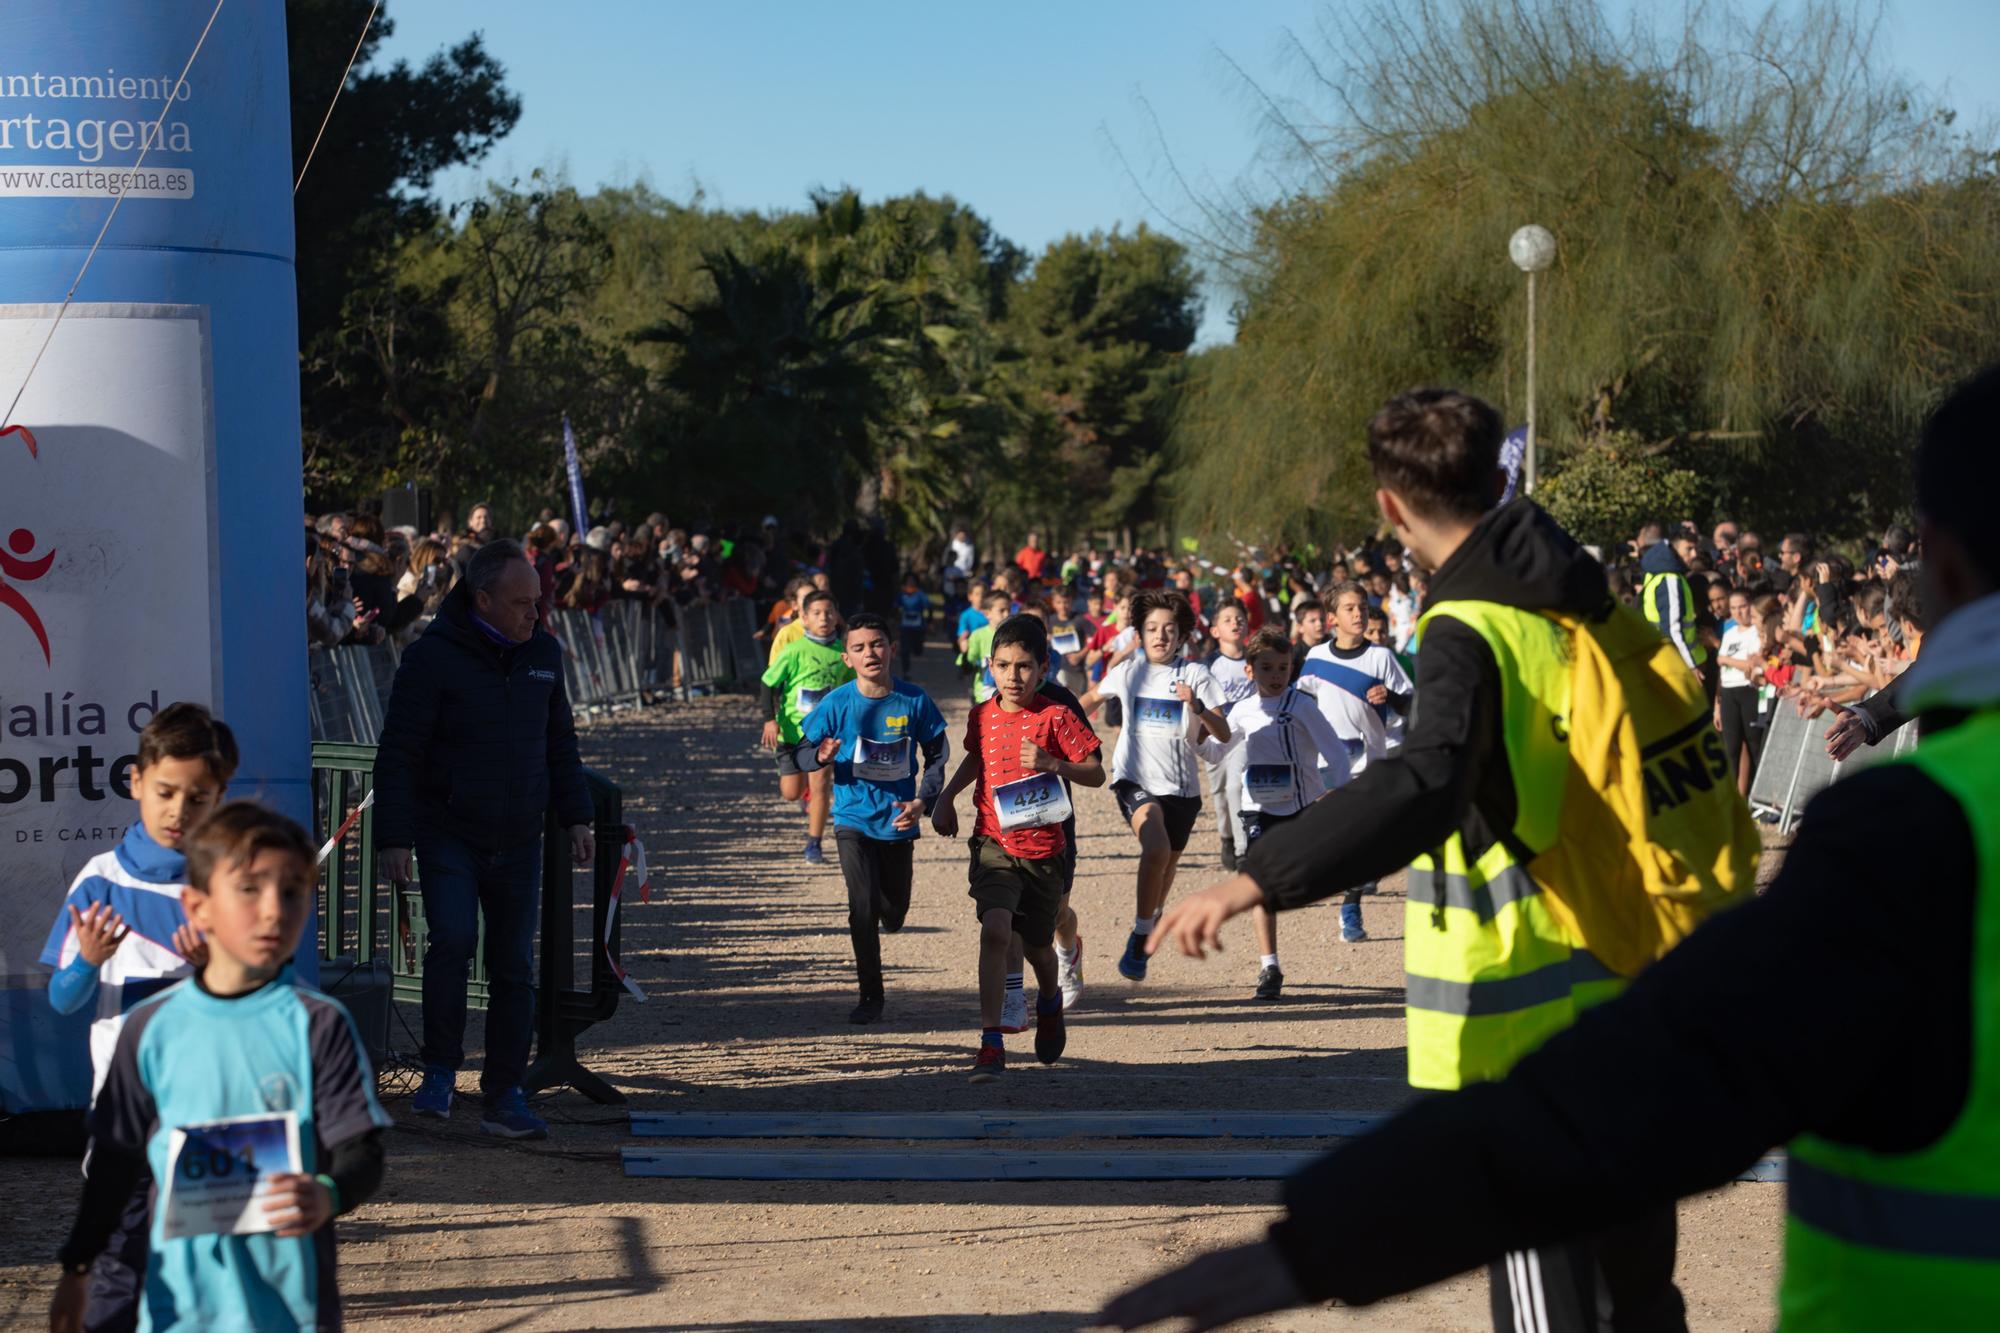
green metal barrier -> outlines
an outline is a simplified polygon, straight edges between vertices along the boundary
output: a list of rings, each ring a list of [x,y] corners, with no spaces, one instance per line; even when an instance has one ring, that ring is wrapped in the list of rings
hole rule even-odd
[[[623,1096],[579,1062],[575,1040],[585,1029],[612,1016],[626,990],[610,963],[620,948],[621,930],[610,901],[626,836],[620,787],[593,770],[584,770],[594,809],[595,861],[589,869],[591,904],[588,982],[579,986],[574,959],[575,870],[570,864],[568,838],[551,813],[546,816],[535,1059],[524,1082],[530,1092],[569,1084],[601,1104],[620,1104]],[[363,965],[386,951],[390,960],[394,998],[421,1002],[426,928],[418,882],[385,892],[376,877],[373,808],[358,811],[349,827],[346,822],[372,789],[376,746],[319,741],[313,745],[314,837],[322,844],[340,832],[339,841],[321,867],[319,892],[320,956],[324,960],[348,957]],[[483,911],[468,989],[468,1005],[484,1010],[488,999]]]
[[[420,888],[421,864],[415,865],[412,883],[400,887],[377,884],[374,836],[374,810],[364,810],[320,868],[319,902],[320,956],[324,961],[347,956],[362,964],[385,954],[389,957],[395,998],[420,1002],[427,933]],[[312,749],[314,837],[322,844],[334,835],[372,788],[376,746],[338,742],[314,742]],[[482,912],[468,989],[468,1006],[484,1010],[488,998]]]

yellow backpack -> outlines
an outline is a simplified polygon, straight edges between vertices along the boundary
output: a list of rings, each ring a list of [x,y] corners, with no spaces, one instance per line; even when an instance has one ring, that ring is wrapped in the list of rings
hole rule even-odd
[[[1716,912],[1753,893],[1761,840],[1748,804],[1739,793],[1700,681],[1661,634],[1636,611],[1619,604],[1600,622],[1547,613],[1570,633],[1575,650],[1567,742],[1570,761],[1560,818],[1561,838],[1529,863],[1530,874],[1546,889],[1551,909],[1602,962],[1622,976],[1633,976]]]

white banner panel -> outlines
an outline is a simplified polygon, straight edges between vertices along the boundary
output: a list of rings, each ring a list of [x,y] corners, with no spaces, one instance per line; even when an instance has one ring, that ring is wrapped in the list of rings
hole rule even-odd
[[[212,526],[214,437],[207,310],[198,306],[94,303],[71,305],[11,420],[31,432],[0,435],[0,975],[11,985],[33,984],[34,963],[72,877],[91,856],[114,847],[136,813],[125,775],[139,731],[159,708],[181,699],[217,706],[216,557]],[[0,305],[0,385],[21,384],[57,313],[54,305]]]

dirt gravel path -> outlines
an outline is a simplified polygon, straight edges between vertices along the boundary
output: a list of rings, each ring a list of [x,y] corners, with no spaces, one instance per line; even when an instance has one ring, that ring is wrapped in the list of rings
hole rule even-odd
[[[629,909],[624,962],[650,995],[583,1036],[584,1059],[643,1110],[1286,1110],[1373,1113],[1404,1102],[1400,879],[1364,904],[1369,942],[1341,946],[1331,906],[1284,918],[1285,1001],[1264,1006],[1249,999],[1257,960],[1247,921],[1234,926],[1228,953],[1207,963],[1161,958],[1143,986],[1126,983],[1112,966],[1131,919],[1135,846],[1106,791],[1079,793],[1081,857],[1076,887],[1089,985],[1060,1064],[1041,1068],[1018,1037],[1008,1072],[995,1086],[967,1084],[978,1024],[972,977],[977,932],[965,886],[963,841],[922,840],[909,925],[884,943],[890,1006],[882,1024],[859,1030],[844,1022],[855,991],[839,870],[803,864],[799,810],[779,803],[770,758],[751,750],[757,715],[750,699],[729,696],[590,722],[583,733],[585,760],[619,783],[655,866],[653,901]],[[616,1152],[631,1143],[623,1114],[564,1091],[544,1103],[554,1127],[548,1144],[502,1145],[482,1138],[465,1102],[448,1128],[410,1120],[406,1097],[392,1096],[391,1169],[382,1195],[340,1225],[347,1318],[357,1326],[516,1329],[1038,1330],[1072,1328],[1122,1285],[1205,1249],[1256,1237],[1274,1214],[1277,1183],[772,1183],[625,1178]],[[1682,1205],[1679,1277],[1696,1329],[1758,1329],[1770,1326],[1783,1187],[1741,1183]],[[6,1161],[7,1197],[47,1206],[0,1210],[0,1322],[11,1328],[40,1319],[51,1270],[47,1258],[75,1203],[74,1163]],[[1368,1309],[1313,1308],[1242,1326],[1270,1329],[1486,1330],[1484,1277],[1465,1277]],[[1218,874],[1214,827],[1206,810],[1177,887],[1200,887]],[[936,655],[918,666],[959,737],[966,708],[956,677]],[[1138,1153],[1224,1146],[1211,1140],[1088,1145]],[[801,1148],[791,1140],[734,1147]]]

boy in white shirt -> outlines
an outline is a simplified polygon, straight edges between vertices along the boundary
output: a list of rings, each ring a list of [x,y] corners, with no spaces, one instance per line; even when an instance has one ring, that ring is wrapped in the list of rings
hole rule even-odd
[[[1135,922],[1118,970],[1130,981],[1144,980],[1147,968],[1146,942],[1170,890],[1176,868],[1200,811],[1202,780],[1193,745],[1205,735],[1226,741],[1231,733],[1219,710],[1225,697],[1206,666],[1180,659],[1181,648],[1193,626],[1193,612],[1187,600],[1176,592],[1146,590],[1131,597],[1129,622],[1141,650],[1108,669],[1100,683],[1080,701],[1088,713],[1110,700],[1118,700],[1124,721],[1113,754],[1111,789],[1142,848],[1137,875]]]
[[[1351,773],[1359,775],[1372,760],[1383,758],[1400,741],[1403,721],[1409,711],[1413,687],[1391,648],[1366,641],[1367,596],[1361,585],[1350,581],[1337,586],[1333,592],[1334,638],[1309,652],[1298,681],[1298,689],[1314,697],[1321,711],[1345,744]],[[1341,904],[1341,930],[1344,943],[1365,941],[1359,898],[1374,887],[1371,883],[1348,890]]]
[[[1234,758],[1247,847],[1267,831],[1295,818],[1329,789],[1344,785],[1350,776],[1345,746],[1313,700],[1291,685],[1291,647],[1283,630],[1267,624],[1245,646],[1243,671],[1256,693],[1231,705],[1226,718],[1230,734],[1226,742],[1203,738],[1198,747],[1203,758],[1217,767]],[[1278,959],[1276,916],[1259,906],[1254,912],[1261,953],[1255,999],[1269,1001],[1280,998],[1284,977]]]

